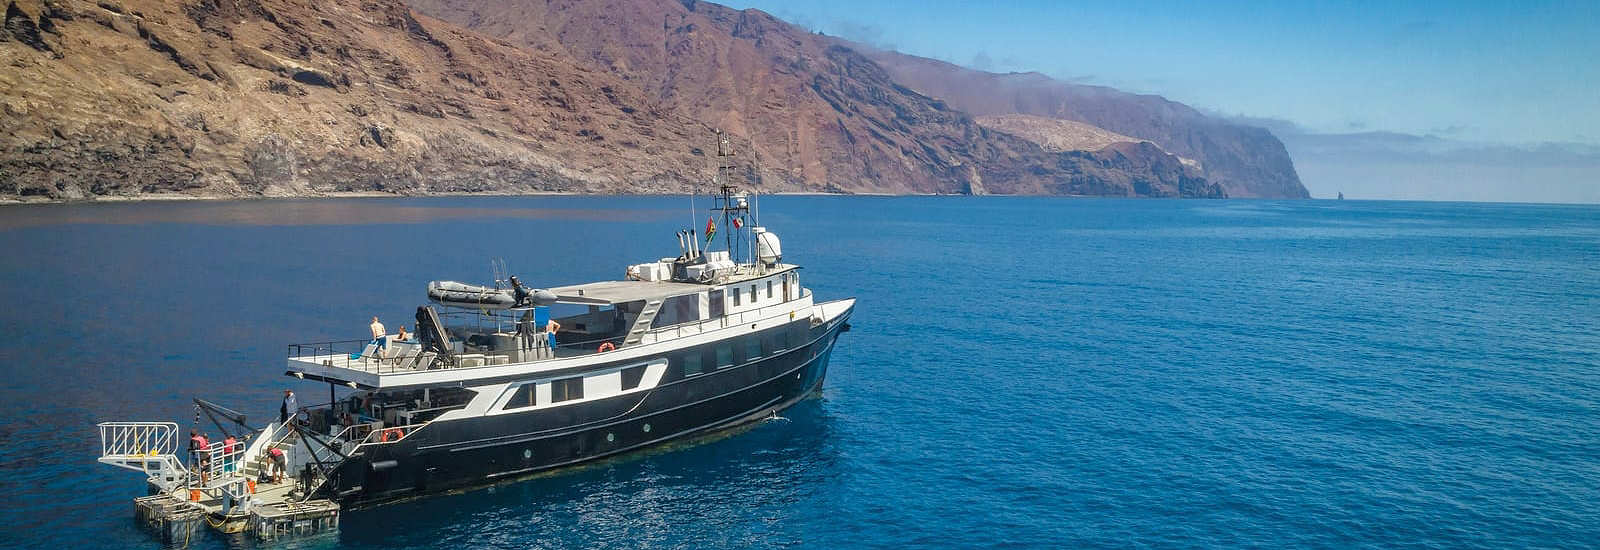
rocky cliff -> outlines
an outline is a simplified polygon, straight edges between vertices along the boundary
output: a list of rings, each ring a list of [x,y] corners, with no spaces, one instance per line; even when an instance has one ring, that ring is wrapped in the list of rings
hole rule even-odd
[[[1309,198],[1282,143],[1266,129],[1235,124],[1206,115],[1186,105],[1157,96],[1132,94],[1109,88],[1065,83],[1037,73],[998,74],[968,69],[945,62],[857,45],[854,47],[884,67],[894,80],[912,89],[946,101],[950,106],[976,116],[1022,114],[1083,122],[1105,130],[1150,141],[1179,156],[1200,162],[1207,178],[1223,185],[1231,197]]]
[[[203,196],[302,195],[333,191],[437,192],[442,191],[644,191],[677,189],[703,171],[704,157],[689,144],[703,141],[712,129],[660,107],[658,102],[609,74],[588,71],[552,53],[523,50],[414,14],[400,3],[383,1],[209,0],[195,2],[48,0],[10,3],[0,49],[9,64],[0,74],[0,194],[70,199],[106,195],[181,193]]]
[[[903,85],[879,64],[856,50],[753,10],[737,11],[713,4],[648,0],[415,2],[416,7],[471,28],[417,14],[397,0],[9,0],[0,31],[0,111],[0,196],[66,199],[177,193],[198,196],[296,196],[335,192],[663,192],[688,190],[712,170],[704,151],[716,127],[732,133],[746,180],[766,190],[817,190],[916,193],[1025,193],[1136,196],[1223,196],[1221,187],[1156,144],[1119,142],[1093,150],[1062,150],[982,126],[966,112]]]

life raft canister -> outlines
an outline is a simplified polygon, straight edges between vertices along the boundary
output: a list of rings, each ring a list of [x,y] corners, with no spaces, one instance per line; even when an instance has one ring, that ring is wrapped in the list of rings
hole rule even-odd
[[[616,349],[615,345],[610,342],[605,342],[600,345],[596,353],[611,351]]]

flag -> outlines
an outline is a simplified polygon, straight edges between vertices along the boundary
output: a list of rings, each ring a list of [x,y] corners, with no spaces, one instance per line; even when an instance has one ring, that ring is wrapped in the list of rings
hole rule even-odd
[[[735,218],[732,220],[732,224],[735,229],[741,229],[743,224],[742,218]]]
[[[716,229],[714,218],[708,217],[708,220],[705,232],[706,234],[706,241],[708,247],[715,233]]]

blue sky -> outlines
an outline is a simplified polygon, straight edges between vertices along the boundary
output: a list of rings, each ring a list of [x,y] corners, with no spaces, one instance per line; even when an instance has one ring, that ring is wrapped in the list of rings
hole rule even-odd
[[[1338,193],[1374,198],[1600,202],[1600,2],[1430,2],[1104,1],[974,2],[886,0],[725,0],[732,8],[757,8],[804,27],[882,47],[996,72],[1038,71],[1058,79],[1159,95],[1217,114],[1257,120],[1283,138],[1314,197]],[[1549,159],[1558,154],[1561,169],[1531,176],[1518,170]],[[1430,137],[1427,148],[1387,138],[1387,133]],[[1351,143],[1331,143],[1329,135],[1350,135]]]
[[[1021,2],[729,0],[734,8],[754,7],[816,30],[992,71],[1039,71],[1057,78],[1158,95],[1224,114],[1284,119],[1316,132],[1391,131],[1485,142],[1600,142],[1600,2],[1546,3],[1498,2]]]

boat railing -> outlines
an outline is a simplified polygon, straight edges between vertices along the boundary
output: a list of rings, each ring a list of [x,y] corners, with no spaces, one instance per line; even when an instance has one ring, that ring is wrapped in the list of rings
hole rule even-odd
[[[389,356],[367,353],[367,347],[374,342],[371,338],[301,344],[289,344],[287,348],[288,359],[316,361],[325,366],[343,368],[378,374],[390,374],[426,370],[437,356],[435,352],[427,351]],[[786,314],[810,315],[809,308],[797,308],[797,300],[726,315],[721,317],[655,328],[645,333],[641,343],[646,344],[658,342],[668,336],[676,338],[758,321]],[[519,362],[535,362],[575,357],[607,352],[599,350],[606,344],[611,344],[611,349],[622,349],[625,335],[570,342],[559,342],[547,348],[554,352]],[[495,366],[504,363],[483,364],[482,367]],[[810,291],[805,291],[800,297],[810,296]],[[457,366],[452,368],[478,368]]]
[[[396,443],[412,435],[423,427],[432,422],[427,421],[398,426],[386,426],[380,429],[371,430],[359,441],[359,445],[376,445]]]
[[[663,327],[654,328],[646,333],[641,343],[654,343],[662,340],[665,335],[674,339],[703,333],[709,331],[763,320],[793,312],[797,317],[802,313],[810,315],[810,307],[801,308],[796,305],[796,300],[722,316],[718,318],[687,322]],[[800,295],[803,298],[810,295],[809,289]]]
[[[170,422],[103,422],[98,424],[102,446],[102,457],[139,457],[173,453],[177,450],[178,425]]]
[[[242,471],[242,464],[247,445],[241,441],[230,443],[220,441],[210,443],[206,448],[190,450],[190,462],[202,475],[190,477],[191,488],[200,488],[211,489],[234,483],[231,478]]]

